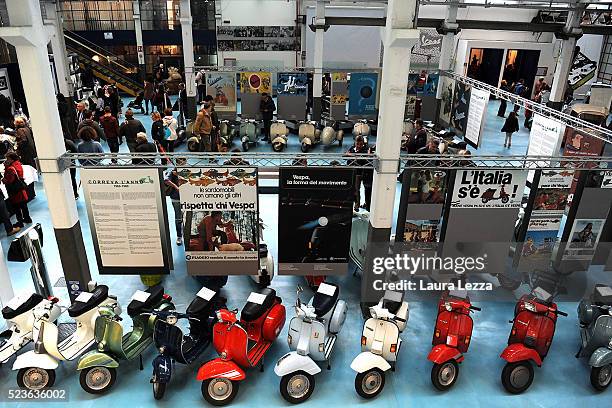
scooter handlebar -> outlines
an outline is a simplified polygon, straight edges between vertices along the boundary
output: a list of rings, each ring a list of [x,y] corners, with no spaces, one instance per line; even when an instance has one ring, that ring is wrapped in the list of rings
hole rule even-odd
[[[472,306],[471,304],[470,309],[470,310],[479,311],[481,311],[481,308],[480,307]]]
[[[564,312],[558,310],[555,312],[558,316],[559,315],[566,317],[568,316],[568,314]]]

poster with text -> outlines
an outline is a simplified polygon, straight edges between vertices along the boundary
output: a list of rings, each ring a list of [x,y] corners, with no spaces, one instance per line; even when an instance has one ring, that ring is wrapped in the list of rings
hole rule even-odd
[[[566,127],[565,136],[564,134],[565,144],[563,154],[564,157],[598,157],[602,155],[605,143],[602,139],[598,138],[574,128]],[[576,170],[570,192],[570,202],[576,189],[580,172]],[[582,167],[593,168],[598,164],[595,161],[591,163],[584,163]]]
[[[335,275],[347,273],[354,199],[354,170],[349,168],[325,168],[281,167],[279,175],[278,259],[279,265],[279,274],[292,275]]]
[[[371,116],[376,114],[376,103],[377,93],[378,73],[367,73],[351,73],[349,87],[349,107],[348,111],[349,115],[364,116]]]
[[[277,95],[293,95],[306,96],[308,88],[308,78],[306,73],[278,73],[277,82]]]
[[[462,136],[464,135],[467,127],[467,122],[470,100],[471,86],[458,82],[455,85],[450,122],[450,126],[454,128],[457,135]]]
[[[85,196],[88,218],[100,274],[155,274],[168,273],[170,269],[167,222],[163,200],[159,169],[103,169],[83,168],[80,174]]]
[[[565,125],[552,119],[543,116],[535,113],[533,120],[529,138],[528,156],[546,156],[544,157],[558,156],[563,133],[565,130]],[[551,163],[545,161],[538,165],[543,166]],[[535,162],[532,166],[536,166]]]
[[[568,242],[563,255],[563,260],[590,260],[594,256],[603,228],[605,221],[604,219],[575,219],[570,235],[569,242]]]
[[[471,89],[467,123],[464,136],[466,141],[475,147],[479,147],[480,143],[480,137],[484,124],[485,116],[490,94],[487,90],[475,89]]]
[[[183,213],[184,242],[187,271],[190,275],[242,275],[257,274],[259,265],[259,218],[258,214],[257,169],[253,167],[225,166],[182,169],[179,174],[182,183],[179,188],[181,209]]]
[[[533,211],[533,215],[562,215],[568,203],[568,198],[574,175],[574,172],[570,170],[543,170],[541,176],[534,200]]]
[[[524,242],[521,247],[519,269],[521,271],[532,271],[539,268],[548,267],[557,238],[560,229],[561,217],[532,217],[529,222]]]
[[[271,74],[268,72],[240,72],[240,89],[241,93],[245,93],[258,94],[266,93],[271,94]]]
[[[233,72],[206,72],[206,94],[214,97],[215,110],[221,112],[236,112],[236,74]]]
[[[440,79],[440,86],[442,86],[442,98],[440,110],[440,119],[441,123],[445,126],[450,126],[451,120],[451,116],[453,105],[453,99],[454,81],[447,77],[443,76]]]
[[[458,170],[456,175],[454,188],[451,205],[451,208],[520,208],[527,177],[527,172],[522,170]]]
[[[445,200],[447,181],[447,173],[439,170],[423,169],[419,170],[415,170],[411,172],[409,193],[408,199],[408,203],[425,204],[443,204]]]

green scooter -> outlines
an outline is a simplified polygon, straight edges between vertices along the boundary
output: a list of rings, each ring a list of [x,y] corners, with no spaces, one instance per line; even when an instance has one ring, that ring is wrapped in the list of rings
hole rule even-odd
[[[160,284],[143,291],[136,291],[127,309],[128,315],[132,318],[133,328],[131,332],[125,334],[121,325],[121,317],[113,311],[112,307],[102,308],[100,314],[95,323],[95,337],[98,347],[85,355],[79,360],[77,370],[81,371],[80,376],[81,387],[87,392],[93,394],[101,394],[107,391],[114,385],[117,375],[116,370],[119,365],[119,360],[130,360],[140,357],[140,369],[143,370],[142,359],[142,353],[152,344],[154,327],[157,316],[151,314],[151,310],[174,310],[171,296],[164,294],[164,289]]]

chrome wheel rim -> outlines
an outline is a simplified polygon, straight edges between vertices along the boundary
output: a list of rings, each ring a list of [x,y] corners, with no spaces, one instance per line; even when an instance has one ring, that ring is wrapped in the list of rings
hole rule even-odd
[[[310,388],[310,382],[307,376],[302,374],[298,374],[290,378],[290,379],[287,385],[287,390],[289,395],[294,398],[299,399],[303,398],[308,392]]]
[[[49,381],[49,375],[47,371],[43,369],[35,368],[29,368],[25,373],[23,377],[23,382],[25,386],[29,389],[34,390],[42,389],[46,387]]]
[[[517,388],[521,388],[527,385],[530,376],[528,367],[521,365],[514,368],[510,374],[509,380],[513,387]]]
[[[608,365],[600,369],[598,378],[599,382],[602,386],[607,386],[610,382],[612,379],[612,365]]]
[[[223,378],[216,378],[211,381],[208,386],[208,393],[214,400],[218,401],[222,401],[228,398],[231,393],[233,389],[233,386],[230,380]]]
[[[365,393],[370,395],[376,393],[380,388],[382,384],[382,375],[377,371],[371,371],[365,376],[362,382],[362,388]]]
[[[109,386],[111,381],[112,375],[109,369],[105,367],[97,367],[92,369],[87,373],[86,378],[86,383],[89,388],[93,390],[100,390],[104,389]]]
[[[454,380],[456,376],[456,366],[452,363],[448,362],[444,364],[440,370],[438,377],[439,377],[439,381],[441,385],[446,386],[450,385]]]

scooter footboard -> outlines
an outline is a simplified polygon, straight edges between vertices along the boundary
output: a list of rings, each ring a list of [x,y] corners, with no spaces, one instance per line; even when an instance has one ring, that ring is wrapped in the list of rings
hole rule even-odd
[[[119,363],[109,355],[95,350],[93,350],[86,354],[80,359],[78,363],[77,370],[81,370],[93,367],[100,367],[115,368],[119,367]]]
[[[153,378],[155,382],[162,383],[169,383],[171,378],[172,372],[172,362],[170,356],[160,354],[154,359],[152,363],[153,367]]]
[[[378,355],[366,351],[359,354],[353,361],[350,366],[353,370],[359,373],[365,372],[374,368],[380,368],[383,372],[389,370],[391,366],[384,358]]]
[[[445,344],[438,344],[432,348],[428,356],[428,360],[436,364],[441,364],[450,360],[462,361],[463,354],[457,349],[453,347],[450,347]]]
[[[197,380],[202,381],[213,378],[226,378],[235,381],[241,381],[246,377],[244,372],[237,364],[232,361],[228,361],[217,358],[202,365],[199,369],[197,375]]]
[[[589,365],[592,367],[602,367],[612,363],[612,350],[606,347],[600,347],[594,351],[589,360]]]
[[[55,370],[59,365],[58,360],[51,356],[47,354],[39,354],[32,350],[18,356],[17,357],[13,364],[12,370],[19,370],[23,368],[35,367],[44,369],[49,370]]]
[[[308,356],[301,355],[294,351],[292,351],[280,358],[276,364],[274,370],[275,374],[281,377],[285,375],[299,371],[303,371],[311,375],[315,375],[321,372],[321,368]]]
[[[510,363],[514,363],[515,362],[533,360],[539,368],[542,364],[542,359],[538,353],[533,349],[527,347],[521,343],[514,343],[507,346],[502,353],[500,357]]]

